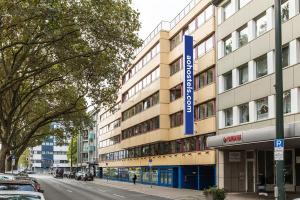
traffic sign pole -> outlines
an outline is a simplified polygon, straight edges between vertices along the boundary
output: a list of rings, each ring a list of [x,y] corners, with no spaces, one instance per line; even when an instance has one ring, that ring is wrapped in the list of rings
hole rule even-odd
[[[281,25],[282,27],[281,20],[281,0],[275,0],[275,66],[276,64],[275,73],[276,83],[275,87],[276,91],[276,139],[284,139],[284,129],[283,108],[283,91],[282,68],[282,30]],[[276,186],[274,190],[275,199],[281,200],[285,200],[284,179],[284,156],[283,159],[275,161],[276,177]],[[275,157],[275,151],[274,154]]]

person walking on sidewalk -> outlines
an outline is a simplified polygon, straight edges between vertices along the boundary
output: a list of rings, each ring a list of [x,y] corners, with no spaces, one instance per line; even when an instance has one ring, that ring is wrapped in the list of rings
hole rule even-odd
[[[136,184],[137,177],[136,174],[134,174],[132,179],[134,184]]]

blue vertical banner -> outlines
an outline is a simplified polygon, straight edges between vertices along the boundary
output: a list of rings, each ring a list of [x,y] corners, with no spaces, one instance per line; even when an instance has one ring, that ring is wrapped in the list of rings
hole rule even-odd
[[[191,36],[185,35],[184,38],[184,51],[183,55],[184,73],[184,120],[183,118],[184,124],[184,131],[185,135],[193,135],[194,133],[194,68],[193,47],[193,37]]]

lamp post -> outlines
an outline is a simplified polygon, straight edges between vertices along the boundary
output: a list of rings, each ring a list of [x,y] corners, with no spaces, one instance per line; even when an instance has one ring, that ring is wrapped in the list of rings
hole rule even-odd
[[[284,139],[284,130],[283,107],[283,91],[282,68],[282,40],[281,7],[281,0],[275,0],[275,66],[276,64],[275,70],[276,86],[275,84],[276,94],[276,139]],[[283,159],[275,160],[276,176],[276,185],[274,190],[275,194],[275,199],[281,200],[285,200],[284,177],[284,148],[283,150]]]

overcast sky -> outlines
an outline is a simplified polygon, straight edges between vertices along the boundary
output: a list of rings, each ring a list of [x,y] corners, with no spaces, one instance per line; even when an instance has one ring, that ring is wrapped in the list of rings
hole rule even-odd
[[[192,0],[133,0],[132,3],[133,8],[138,10],[140,13],[140,21],[142,26],[140,30],[139,35],[141,39],[145,39],[154,29],[161,21],[171,21],[180,11],[184,9],[184,7]]]

